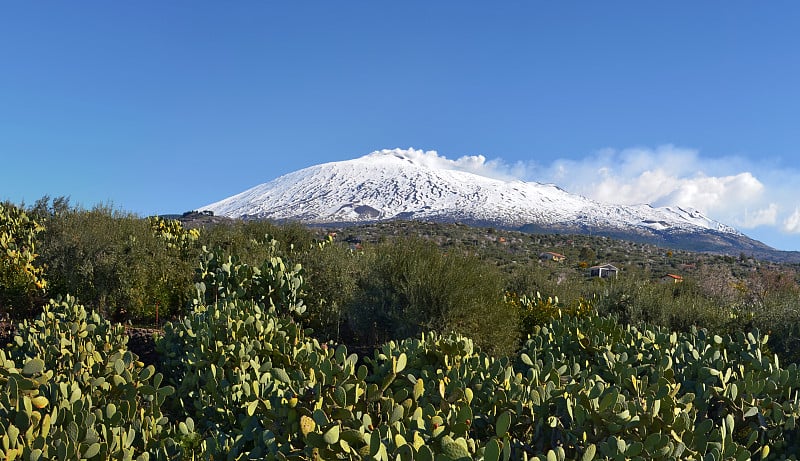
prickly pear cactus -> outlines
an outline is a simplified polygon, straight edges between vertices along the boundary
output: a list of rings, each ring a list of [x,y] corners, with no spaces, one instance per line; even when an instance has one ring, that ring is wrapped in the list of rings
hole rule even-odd
[[[39,222],[29,216],[21,209],[7,203],[0,203],[0,307],[13,307],[13,302],[29,293],[42,292],[47,286],[43,268],[34,264],[37,256],[35,248],[37,235],[45,229]],[[12,303],[12,306],[3,306],[7,303]],[[8,312],[13,314],[17,312]]]
[[[195,274],[197,297],[197,303],[210,304],[223,300],[228,301],[238,299],[255,301],[283,315],[301,315],[307,310],[303,302],[303,268],[298,264],[290,269],[278,255],[267,258],[259,268],[242,263],[233,255],[224,260],[220,251],[213,251],[204,247],[200,260],[200,265]],[[276,252],[277,241],[268,242]]]
[[[179,220],[167,219],[157,216],[152,216],[147,218],[151,231],[165,241],[168,247],[180,250],[186,255],[195,246],[200,236],[200,232],[196,229],[185,229]]]
[[[121,327],[111,325],[94,313],[88,312],[70,297],[62,301],[52,301],[37,319],[21,323],[10,351],[0,351],[0,385],[3,389],[0,400],[0,457],[7,459],[18,457],[25,459],[147,459],[179,452],[170,435],[171,427],[161,409],[166,399],[175,390],[161,385],[162,378],[151,365],[146,367],[125,346],[127,337]]]

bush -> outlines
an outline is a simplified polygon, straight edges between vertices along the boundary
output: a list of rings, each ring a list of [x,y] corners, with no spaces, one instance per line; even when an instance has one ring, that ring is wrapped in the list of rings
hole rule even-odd
[[[48,268],[51,295],[72,293],[83,303],[114,319],[150,323],[154,322],[157,307],[162,318],[167,318],[180,312],[191,298],[191,281],[194,256],[183,246],[177,247],[152,229],[150,221],[105,207],[96,207],[92,210],[70,209],[50,213],[46,219],[46,228],[41,237],[41,261]]]
[[[492,353],[507,353],[517,348],[518,322],[515,310],[507,308],[503,298],[503,276],[496,267],[486,264],[475,256],[451,252],[445,254],[431,242],[418,239],[402,239],[367,248],[365,252],[365,270],[358,283],[358,289],[353,302],[348,308],[348,318],[355,332],[359,333],[358,343],[374,345],[390,340],[417,336],[425,331],[449,332],[454,331],[470,335],[482,349]]]
[[[358,289],[358,283],[366,269],[367,260],[363,252],[352,250],[347,246],[331,239],[318,242],[309,249],[300,253],[295,253],[294,257],[302,261],[306,284],[305,303],[308,308],[305,316],[302,320],[305,325],[313,329],[316,336],[322,340],[333,340],[337,342],[348,342],[353,335],[350,331],[346,319],[346,307],[352,304]]]
[[[199,238],[200,245],[220,252],[223,258],[237,256],[241,262],[252,266],[259,265],[266,259],[273,256],[279,256],[287,260],[289,256],[306,251],[314,245],[314,234],[306,227],[298,223],[287,223],[280,225],[265,221],[237,221],[230,223],[223,223],[204,229]],[[277,242],[274,246],[270,242]]]

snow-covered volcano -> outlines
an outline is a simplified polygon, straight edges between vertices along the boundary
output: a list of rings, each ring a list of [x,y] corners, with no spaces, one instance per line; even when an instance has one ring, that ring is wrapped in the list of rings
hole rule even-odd
[[[394,149],[377,151],[357,159],[315,165],[280,177],[215,203],[200,207],[226,217],[302,221],[308,223],[347,223],[399,219],[417,219],[482,223],[515,228],[525,226],[559,229],[606,229],[616,231],[643,231],[647,233],[670,231],[694,232],[703,231],[741,236],[735,229],[713,220],[695,210],[677,207],[654,208],[648,205],[626,206],[600,203],[565,191],[554,185],[492,178],[452,167],[442,167],[442,162],[431,162],[421,151]]]

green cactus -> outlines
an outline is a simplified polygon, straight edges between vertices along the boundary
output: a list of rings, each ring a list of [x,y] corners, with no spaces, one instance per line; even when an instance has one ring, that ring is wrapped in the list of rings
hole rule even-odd
[[[0,425],[0,435],[8,440],[8,445],[3,444],[0,455],[9,458],[18,455],[32,459],[38,456],[63,459],[124,457],[129,459],[175,454],[178,450],[172,437],[172,429],[160,408],[174,389],[161,386],[161,374],[156,374],[153,365],[146,367],[126,347],[127,337],[121,327],[111,325],[95,313],[87,311],[68,296],[64,301],[52,301],[38,318],[21,323],[9,355],[1,354],[0,382],[7,390],[0,397],[0,411],[12,425]],[[21,370],[14,365],[18,362],[23,364]]]

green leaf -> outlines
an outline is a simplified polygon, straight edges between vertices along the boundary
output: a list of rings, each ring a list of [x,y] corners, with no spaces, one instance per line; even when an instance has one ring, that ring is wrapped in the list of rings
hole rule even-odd
[[[403,419],[404,415],[404,408],[401,404],[396,404],[393,409],[392,414],[389,421],[391,425]]]
[[[600,412],[604,411],[610,407],[617,402],[618,396],[618,389],[612,388],[604,395],[599,404],[599,410]]]
[[[48,399],[44,396],[39,396],[33,397],[31,400],[33,407],[38,408],[36,409],[41,409],[47,406],[49,403]]]
[[[627,443],[621,438],[617,438],[616,442],[617,444],[617,452],[621,454],[625,453],[627,449]]]
[[[16,441],[18,437],[20,432],[18,428],[14,425],[12,424],[8,426],[7,434],[9,439],[13,441]]]
[[[50,413],[45,413],[44,417],[42,419],[40,436],[44,438],[46,440],[48,436],[50,431],[51,425],[51,417]]]
[[[581,460],[582,461],[592,461],[594,458],[596,454],[596,447],[594,444],[590,444],[586,449],[583,454]]]
[[[495,438],[493,438],[485,445],[484,456],[484,461],[499,461],[501,452],[501,449],[499,444]]]
[[[282,368],[273,368],[271,371],[272,376],[276,378],[279,381],[287,384],[291,382],[291,380],[287,372]]]
[[[380,435],[378,431],[375,431],[369,434],[369,452],[372,457],[376,456],[382,446],[381,439]]]
[[[41,373],[44,369],[46,363],[41,359],[37,357],[30,360],[26,362],[21,373],[26,376],[30,376]]]
[[[634,441],[626,448],[625,454],[627,458],[634,458],[640,455],[643,450],[643,444],[638,441]]]
[[[414,400],[419,400],[419,398],[423,395],[425,390],[424,385],[422,378],[418,378],[414,384],[414,388],[413,392]]]
[[[256,410],[259,403],[259,401],[258,400],[254,400],[247,405],[247,409],[246,409],[248,416],[252,416],[254,415]]]
[[[368,368],[364,365],[363,364],[358,367],[356,374],[356,378],[357,377],[359,381],[363,381],[366,377],[368,373]]]
[[[118,375],[122,374],[125,368],[125,364],[123,360],[121,359],[117,359],[114,363],[114,370],[117,375]]]
[[[156,390],[153,386],[147,385],[143,385],[138,388],[140,393],[143,395],[154,395],[156,394]]]
[[[139,380],[142,381],[146,381],[155,374],[155,369],[153,365],[149,365],[141,370],[139,374]]]
[[[112,402],[107,405],[105,410],[106,416],[108,419],[112,418],[117,411],[116,405]]]
[[[337,444],[339,440],[340,429],[338,425],[334,425],[329,429],[325,432],[323,437],[325,442],[329,445]]]
[[[403,371],[405,368],[407,364],[407,357],[405,353],[401,353],[398,357],[396,362],[395,373],[399,373]]]
[[[431,449],[423,444],[418,450],[416,459],[423,461],[434,461],[434,455]],[[489,461],[489,458],[484,458],[488,461]]]
[[[341,407],[345,407],[347,402],[346,396],[346,392],[344,388],[340,386],[336,386],[333,390],[332,396],[334,401],[337,405]]]
[[[499,437],[504,437],[508,431],[510,427],[511,421],[511,414],[507,411],[498,416],[496,423],[496,435]]]
[[[758,413],[758,408],[754,406],[752,407],[751,407],[744,413],[743,417],[746,418],[754,416]]]
[[[324,426],[329,423],[329,419],[326,413],[321,409],[317,409],[312,413],[312,417],[317,425],[318,426]],[[367,416],[369,415],[364,415]]]
[[[88,450],[85,451],[83,456],[88,459],[90,459],[98,455],[100,451],[101,447],[100,443],[95,442],[86,449]]]

